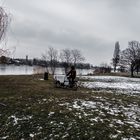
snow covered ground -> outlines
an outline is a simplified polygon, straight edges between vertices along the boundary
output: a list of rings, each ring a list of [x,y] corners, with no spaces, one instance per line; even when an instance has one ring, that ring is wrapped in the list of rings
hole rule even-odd
[[[111,129],[115,129],[115,132],[111,132],[111,133],[109,137],[112,139],[116,138],[120,138],[123,140],[133,140],[140,139],[140,136],[131,137],[132,134],[133,136],[133,132],[130,131],[130,135],[125,137],[123,136],[125,132],[122,128],[126,127],[126,129],[127,129],[131,128],[132,130],[139,131],[140,129],[140,109],[139,105],[135,103],[132,103],[125,105],[120,98],[118,102],[116,98],[111,98],[113,99],[98,97],[97,96],[93,98],[95,99],[93,100],[81,100],[77,99],[74,101],[70,103],[67,102],[63,104],[59,104],[60,106],[64,106],[69,110],[71,111],[75,109],[76,111],[75,117],[77,117],[80,119],[86,118],[86,122],[88,122],[89,121],[91,126],[95,126],[96,123],[100,123],[108,125],[108,129],[111,131]],[[116,102],[116,100],[118,103],[113,104],[113,102]]]
[[[82,111],[85,116],[89,116],[91,115],[91,111],[89,114],[84,111],[87,110],[91,109],[93,111],[98,111],[100,112],[100,116],[107,116],[104,114],[109,114],[114,116],[118,116],[118,115],[122,114],[126,117],[125,119],[125,123],[133,125],[136,129],[140,129],[140,124],[139,120],[140,114],[140,109],[138,104],[132,103],[126,106],[126,107],[123,105],[116,105],[112,106],[112,104],[108,102],[108,99],[103,98],[105,99],[99,98],[101,99],[97,102],[91,100],[85,101],[87,100],[75,100],[74,102],[70,103],[58,104],[61,106],[65,106],[70,110],[75,109],[81,111]],[[119,120],[112,120],[119,124],[124,124],[124,122],[122,122]],[[99,115],[98,117],[93,119],[93,121],[98,122],[100,119]],[[100,111],[98,110],[104,110],[104,112]],[[115,102],[115,99],[112,99],[112,101],[114,100]],[[78,116],[80,117],[80,113]],[[95,97],[98,98],[100,97]],[[121,101],[120,102],[121,104]]]
[[[4,140],[7,139],[11,139],[12,136],[17,137],[21,140],[32,139],[49,139],[47,140],[60,139],[64,140],[69,139],[101,139],[106,140],[110,139],[127,140],[140,140],[140,107],[139,103],[140,97],[139,95],[128,95],[124,94],[120,95],[116,94],[108,94],[110,93],[103,94],[89,93],[90,96],[75,98],[71,98],[67,97],[57,98],[50,96],[50,98],[43,97],[35,98],[30,98],[26,99],[26,100],[21,96],[16,99],[18,109],[16,109],[13,113],[13,109],[7,113],[4,111],[0,113],[0,117],[2,120],[6,119],[5,123],[3,123],[0,136],[0,139]],[[25,104],[21,105],[21,101],[24,99],[24,103]],[[20,108],[21,112],[18,111]],[[14,106],[15,108],[15,101]]]
[[[128,93],[140,93],[140,78],[131,78],[127,77],[111,76],[83,76],[79,78],[83,80],[82,85],[83,86],[87,88],[98,90],[105,90],[109,92],[111,91],[111,92]]]

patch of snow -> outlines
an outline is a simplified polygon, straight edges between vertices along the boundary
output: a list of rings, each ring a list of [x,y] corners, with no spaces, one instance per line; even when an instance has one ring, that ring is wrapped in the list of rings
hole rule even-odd
[[[114,125],[113,124],[109,124],[110,127],[114,127]]]
[[[41,78],[41,79],[38,80],[43,81],[45,80]]]
[[[58,124],[62,125],[65,123],[61,122]]]
[[[134,126],[135,128],[140,129],[140,124],[134,124]]]
[[[94,118],[90,119],[92,121],[98,122],[99,117]]]
[[[16,125],[18,124],[19,117],[18,119],[17,117],[13,115],[9,117],[13,119],[13,124]]]
[[[9,136],[5,136],[0,139],[4,140],[6,139],[9,138]]]
[[[133,93],[140,93],[140,78],[131,78],[127,77],[111,76],[84,76],[81,78],[86,80],[88,81],[86,82],[82,82],[81,86],[82,85],[84,87],[92,89],[103,89],[115,91],[117,92],[118,91]],[[87,80],[90,80],[95,82],[91,82]]]
[[[44,102],[48,100],[47,99],[43,99]]]
[[[47,115],[50,116],[55,114],[55,112],[51,112]]]
[[[14,115],[11,116],[7,118],[9,119],[13,119],[13,125],[17,125],[18,123],[18,121],[27,120],[31,119],[33,117],[28,115],[29,116],[26,116],[19,118]]]
[[[93,97],[94,99],[98,99],[99,98],[101,100],[97,100],[97,101],[85,99],[86,100],[80,99],[76,99],[72,101],[74,102],[65,102],[58,105],[63,106],[65,106],[68,110],[73,111],[73,109],[75,109],[77,110],[75,114],[75,116],[79,118],[79,119],[86,118],[91,122],[91,125],[94,125],[94,123],[101,122],[103,123],[104,121],[105,120],[101,118],[106,118],[107,121],[110,121],[109,127],[114,127],[118,126],[118,124],[122,126],[126,124],[130,126],[129,127],[139,130],[140,128],[140,124],[139,120],[140,116],[140,108],[138,104],[134,102],[135,103],[128,103],[126,107],[125,103],[124,106],[119,98],[118,100],[121,104],[120,105],[111,103],[108,98],[104,98],[98,97],[97,98]],[[123,118],[122,120],[117,117],[119,119],[113,119],[109,120],[106,116],[108,114],[109,114],[113,116],[122,116]],[[98,114],[98,116],[92,117],[94,112]],[[123,133],[119,130],[116,130],[119,135],[119,133]],[[111,136],[112,138],[116,136],[117,136],[117,134]],[[115,101],[115,97],[111,100],[114,102]]]
[[[118,120],[115,122],[121,125],[124,125],[124,122],[120,121],[122,120]]]
[[[82,106],[85,106],[87,108],[96,108],[96,102],[90,101],[83,101],[82,104]]]
[[[62,139],[63,139],[69,136],[69,134],[67,132],[63,137],[62,135]]]
[[[140,82],[140,78],[132,78],[128,77],[114,76],[83,76],[80,78],[87,80],[91,80],[98,81],[99,80],[101,82]]]
[[[96,108],[96,102],[90,101],[76,100],[75,102],[74,100],[73,107],[73,108],[77,109],[81,109],[88,108],[86,109],[91,108],[93,108],[91,109]]]
[[[132,138],[122,138],[122,140],[135,140],[137,139],[130,137]]]
[[[110,138],[114,138],[113,139],[118,137],[118,134],[114,135],[112,134],[111,133]]]
[[[34,134],[30,134],[29,136],[33,138],[34,136]]]

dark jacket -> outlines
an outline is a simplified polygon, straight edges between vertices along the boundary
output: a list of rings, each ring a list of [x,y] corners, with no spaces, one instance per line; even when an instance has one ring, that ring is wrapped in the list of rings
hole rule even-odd
[[[68,74],[66,75],[70,77],[69,78],[75,79],[76,77],[76,70],[70,70]]]

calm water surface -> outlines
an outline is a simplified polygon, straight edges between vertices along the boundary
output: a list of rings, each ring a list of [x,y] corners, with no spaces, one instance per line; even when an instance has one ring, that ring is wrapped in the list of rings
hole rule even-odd
[[[23,66],[7,65],[0,65],[0,75],[28,75],[40,73],[44,73],[46,70],[46,68],[44,68],[37,66],[29,66],[23,65]],[[89,73],[93,73],[93,70],[89,69],[77,69],[77,74],[80,75],[87,75]],[[54,74],[65,74],[64,69],[62,68],[56,68],[56,73]]]

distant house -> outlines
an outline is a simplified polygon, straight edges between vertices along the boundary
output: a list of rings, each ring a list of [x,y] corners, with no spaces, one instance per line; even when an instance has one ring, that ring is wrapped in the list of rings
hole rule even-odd
[[[7,57],[3,56],[1,56],[0,59],[0,64],[6,64],[8,60]]]

